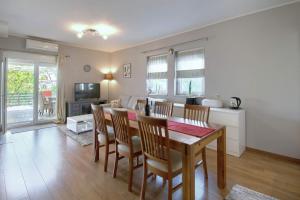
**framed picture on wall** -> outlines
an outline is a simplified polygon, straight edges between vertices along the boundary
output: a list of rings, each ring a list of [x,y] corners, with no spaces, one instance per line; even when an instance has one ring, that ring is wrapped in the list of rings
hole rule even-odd
[[[127,63],[129,64],[124,64],[123,67],[123,77],[126,78],[131,78],[131,63]]]

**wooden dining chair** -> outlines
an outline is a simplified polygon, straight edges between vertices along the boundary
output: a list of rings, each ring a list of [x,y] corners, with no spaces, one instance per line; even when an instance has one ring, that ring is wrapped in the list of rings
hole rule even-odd
[[[114,169],[113,176],[115,178],[117,173],[118,163],[119,160],[125,157],[129,158],[129,169],[128,190],[132,192],[132,188],[133,170],[135,169],[142,166],[142,162],[140,165],[138,157],[142,154],[140,137],[136,136],[135,136],[131,133],[129,125],[128,112],[123,110],[119,110],[113,109],[111,115],[114,130],[115,136],[115,149],[116,153]],[[137,161],[137,162],[135,166],[133,165],[133,161],[135,157]]]
[[[165,102],[155,102],[154,108],[154,112],[155,114],[164,115],[168,117],[171,117],[173,112],[173,102],[169,102],[167,101]]]
[[[208,123],[210,108],[210,107],[203,106],[199,105],[195,105],[185,104],[184,109],[184,119],[192,120],[200,122],[204,122]],[[207,167],[206,156],[206,148],[204,147],[201,152],[196,155],[196,157],[199,157],[200,154],[202,154],[202,160],[200,160],[197,164],[197,166],[203,164],[204,173],[206,180],[208,177]]]
[[[98,105],[94,105],[92,104],[91,106],[93,114],[94,120],[94,158],[95,162],[99,160],[99,148],[104,147],[105,147],[105,160],[104,169],[105,173],[107,171],[108,159],[109,154],[115,153],[115,151],[110,151],[109,149],[109,145],[115,143],[115,138],[114,134],[113,127],[107,125],[105,119],[103,107],[102,107]]]
[[[175,150],[170,149],[169,134],[168,135],[167,120],[165,119],[161,119],[143,116],[138,116],[139,132],[141,139],[142,145],[142,149],[144,157],[142,189],[140,196],[140,200],[145,198],[146,183],[147,184],[148,171],[152,172],[155,175],[161,176],[164,180],[168,180],[168,199],[171,200],[172,198],[172,193],[181,187],[182,183],[178,184],[174,188],[172,184],[172,179],[181,173],[182,173],[182,153]]]
[[[137,102],[137,107],[139,111],[144,111],[146,104],[146,100],[142,99],[138,99]]]

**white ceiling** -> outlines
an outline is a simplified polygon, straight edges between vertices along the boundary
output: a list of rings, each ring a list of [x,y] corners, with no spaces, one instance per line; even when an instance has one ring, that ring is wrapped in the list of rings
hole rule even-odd
[[[112,52],[121,49],[155,40],[171,35],[198,28],[212,23],[239,16],[280,5],[294,1],[292,0],[0,0],[0,20],[8,22],[9,34],[14,35],[22,35],[40,37],[58,41],[76,46]],[[93,24],[105,22],[116,26],[120,31],[117,35],[111,36],[108,40],[104,40],[100,37],[93,37],[78,39],[75,33],[70,30],[70,24],[75,23]]]

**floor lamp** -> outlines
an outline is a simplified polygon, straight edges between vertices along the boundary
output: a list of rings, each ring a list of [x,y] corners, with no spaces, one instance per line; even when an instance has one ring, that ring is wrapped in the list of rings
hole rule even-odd
[[[111,73],[106,73],[108,74],[104,74],[104,80],[107,80],[107,99],[109,102],[109,83],[112,79],[113,81],[113,74]]]

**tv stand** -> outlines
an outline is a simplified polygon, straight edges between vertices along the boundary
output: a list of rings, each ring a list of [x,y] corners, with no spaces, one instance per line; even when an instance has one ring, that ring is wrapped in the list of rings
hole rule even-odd
[[[104,104],[108,101],[106,100],[80,100],[72,102],[67,102],[66,104],[67,113],[66,111],[67,117],[82,115],[89,114],[93,113],[92,112],[91,107],[91,104],[95,104],[97,105]]]

